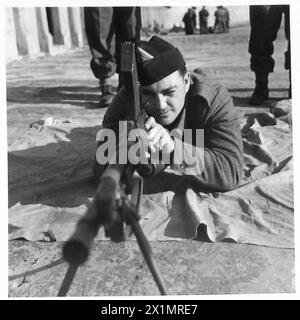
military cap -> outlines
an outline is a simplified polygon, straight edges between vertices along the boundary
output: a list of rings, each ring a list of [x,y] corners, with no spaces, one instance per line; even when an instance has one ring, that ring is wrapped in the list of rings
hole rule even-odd
[[[178,48],[174,47],[172,44],[161,38],[153,34],[149,41],[142,41],[144,40],[137,41],[137,52],[138,74],[141,85],[149,85],[159,81],[179,69],[185,66],[185,61],[183,57]]]

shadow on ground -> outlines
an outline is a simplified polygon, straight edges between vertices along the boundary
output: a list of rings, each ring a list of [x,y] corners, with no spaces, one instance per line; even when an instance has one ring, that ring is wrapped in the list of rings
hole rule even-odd
[[[254,89],[252,88],[238,88],[234,89],[228,89],[228,90],[232,97],[234,105],[240,107],[245,107],[258,108],[258,109],[262,108],[266,108],[270,107],[273,103],[288,98],[288,89],[279,88],[275,88],[269,89],[270,95],[271,97],[267,100],[266,100],[264,104],[255,106],[250,104],[249,101],[250,97],[252,94]],[[240,93],[244,94],[243,95],[248,92],[247,96],[243,96],[237,95]],[[272,93],[276,93],[274,94],[278,97],[272,97]],[[283,93],[279,95],[279,93]]]
[[[69,104],[90,109],[94,109],[98,107],[100,93],[98,87],[82,86],[68,86],[46,87],[21,86],[19,87],[15,87],[7,88],[7,103],[28,103],[30,100],[30,104]],[[254,107],[248,103],[249,98],[253,92],[253,88],[239,88],[228,90],[232,96],[235,106],[246,107]],[[267,106],[277,101],[287,98],[288,89],[276,88],[270,89],[270,93],[274,92],[275,93],[282,92],[286,93],[279,97],[270,97],[266,103],[260,106],[255,106],[258,108]],[[247,97],[243,97],[236,95],[239,93],[248,93]]]
[[[23,204],[42,204],[50,206],[65,207],[75,207],[86,203],[87,198],[94,196],[96,189],[96,184],[93,178],[92,170],[96,149],[96,143],[95,138],[100,126],[95,126],[91,127],[82,127],[74,128],[69,132],[58,128],[44,127],[40,133],[33,128],[26,133],[24,149],[20,150],[12,151],[8,153],[8,182],[9,208],[18,203]],[[172,190],[173,192],[179,185],[188,183],[187,178],[183,179],[179,176],[168,172],[164,172],[158,177],[156,176],[150,179],[146,179],[144,186],[144,194],[150,194]],[[43,139],[47,139],[51,141],[56,140],[55,142],[51,142],[44,145],[25,148],[28,145],[39,144]]]
[[[69,104],[77,106],[84,107],[90,109],[97,108],[99,100],[100,93],[98,87],[82,86],[65,86],[47,87],[43,86],[39,87],[31,86],[21,86],[17,87],[7,87],[7,103],[19,103],[42,104]]]
[[[87,198],[94,196],[95,186],[92,180],[92,165],[96,148],[95,136],[100,126],[93,127],[81,127],[72,129],[69,133],[63,130],[59,130],[55,129],[51,134],[58,142],[51,142],[41,146],[28,147],[27,149],[14,151],[8,153],[8,184],[9,208],[18,202],[22,204],[32,204],[39,203],[51,206],[65,206],[74,207],[85,203]],[[44,130],[52,131],[46,126],[40,133],[31,128],[28,146],[32,142],[39,141],[43,141],[43,137],[49,133],[42,134]]]

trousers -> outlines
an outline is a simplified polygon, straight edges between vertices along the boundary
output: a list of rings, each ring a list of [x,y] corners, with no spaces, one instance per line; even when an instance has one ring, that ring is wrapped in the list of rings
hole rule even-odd
[[[120,72],[120,59],[121,41],[136,41],[140,39],[141,23],[141,11],[140,7],[84,7],[84,12],[85,30],[88,43],[92,56],[90,63],[91,70],[96,78],[100,80],[104,80]],[[116,40],[113,42],[113,37]]]
[[[289,5],[272,5],[268,6],[264,5],[255,5],[250,7],[250,24],[251,30],[248,50],[250,54],[250,67],[253,72],[266,74],[274,71],[275,60],[272,57],[274,50],[273,42],[276,40],[278,31],[280,27],[283,14],[285,17],[285,36],[288,42],[287,50],[285,53],[285,69],[290,69],[290,20]]]

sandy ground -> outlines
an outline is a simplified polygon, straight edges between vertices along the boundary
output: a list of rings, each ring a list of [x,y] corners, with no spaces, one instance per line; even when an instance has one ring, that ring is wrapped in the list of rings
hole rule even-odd
[[[64,55],[16,61],[7,65],[7,109],[8,151],[24,150],[33,146],[21,144],[30,124],[44,117],[59,119],[72,119],[73,126],[77,124],[78,133],[83,132],[91,136],[91,144],[105,111],[96,108],[99,97],[97,83],[93,77],[89,68],[90,55],[88,48],[68,52]],[[277,249],[257,247],[248,245],[216,244],[186,242],[179,245],[173,242],[155,243],[154,247],[159,256],[165,258],[160,264],[172,294],[293,292],[293,267],[294,251],[290,249]],[[254,75],[249,69],[249,55],[247,51],[249,27],[233,28],[228,34],[199,36],[169,35],[165,37],[181,49],[186,58],[189,70],[200,67],[211,77],[227,87],[240,114],[268,112],[273,102],[287,98],[289,83],[288,74],[284,67],[284,52],[287,45],[281,29],[275,45],[274,57],[276,62],[275,72],[270,76],[270,99],[264,106],[254,108],[246,103],[254,87]],[[93,257],[78,276],[70,295],[148,295],[157,294],[157,290],[140,257],[135,244],[131,243],[117,245],[98,243],[96,247],[102,257]],[[60,244],[10,241],[9,296],[55,296],[67,267],[65,263],[52,264],[60,257]],[[63,177],[55,176],[54,168],[49,168],[49,175],[53,175],[53,182],[65,180],[65,189],[59,189],[47,199],[47,190],[41,190],[32,171],[32,185],[37,185],[37,189],[29,188],[16,179],[17,167],[9,165],[9,177],[14,183],[9,184],[9,208],[18,202],[32,203],[33,199],[38,200],[41,194],[43,203],[59,206],[81,205],[84,198],[93,196],[94,190],[87,181],[91,172],[89,164],[93,154],[87,154],[85,158],[85,166],[78,169],[77,176],[82,177],[82,184],[79,197],[75,201],[69,197],[72,186],[72,171]],[[63,140],[58,151],[56,143],[48,151],[45,157],[51,158],[51,152],[60,153],[68,152]],[[110,271],[113,278],[107,282],[102,279],[105,269]],[[182,252],[180,263],[171,271],[170,267]],[[73,149],[82,142],[69,136]],[[33,163],[25,163],[24,169],[30,175]],[[84,271],[90,272],[88,282],[84,284],[85,280]],[[98,263],[101,259],[106,260],[103,267]],[[68,163],[59,163],[60,167],[68,167]],[[193,272],[187,273],[191,266],[196,268]],[[242,269],[249,275],[242,278]],[[142,270],[135,264],[138,258]],[[252,265],[251,261],[260,262],[257,266]],[[200,261],[199,255],[208,258]],[[195,282],[196,274],[200,278]],[[199,256],[194,256],[198,249]],[[52,268],[47,271],[47,264]],[[142,281],[138,280],[142,273]],[[242,262],[234,263],[235,259]],[[49,280],[51,285],[45,284]]]

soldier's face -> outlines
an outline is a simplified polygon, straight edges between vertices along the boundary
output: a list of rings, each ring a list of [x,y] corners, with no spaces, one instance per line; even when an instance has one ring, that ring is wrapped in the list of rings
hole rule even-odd
[[[188,71],[183,77],[179,71],[175,71],[175,72],[155,83],[150,85],[141,87],[142,97],[142,102],[148,115],[154,117],[157,122],[164,126],[170,125],[177,117],[181,111],[184,105],[185,99],[186,94],[189,89],[190,83],[190,75]]]

